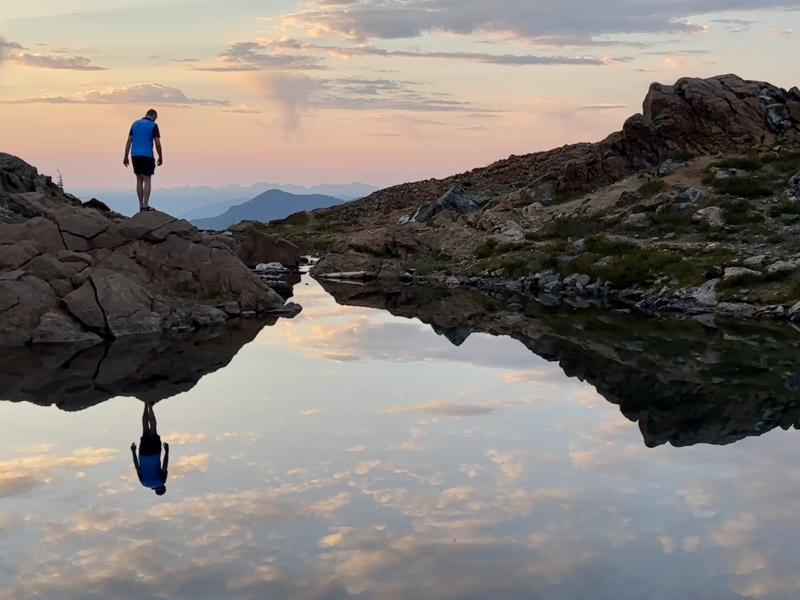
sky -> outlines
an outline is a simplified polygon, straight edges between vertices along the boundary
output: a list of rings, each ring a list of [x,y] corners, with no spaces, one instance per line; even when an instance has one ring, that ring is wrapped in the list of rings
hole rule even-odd
[[[306,185],[360,181],[381,186],[457,173],[500,159],[580,141],[595,141],[618,129],[627,117],[639,111],[650,82],[672,83],[683,76],[706,77],[730,72],[787,87],[800,84],[796,67],[800,21],[800,0],[623,0],[589,1],[485,0],[225,0],[71,0],[0,0],[0,151],[17,154],[50,175],[62,172],[66,186],[127,186],[132,176],[121,164],[129,124],[151,107],[158,110],[166,165],[157,175],[157,186],[242,185],[268,180]]]

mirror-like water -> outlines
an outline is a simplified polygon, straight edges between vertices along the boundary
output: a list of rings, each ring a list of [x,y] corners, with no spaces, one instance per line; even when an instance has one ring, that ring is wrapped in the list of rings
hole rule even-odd
[[[296,290],[303,314],[261,329],[250,324],[194,339],[65,352],[8,353],[0,370],[0,393],[4,435],[0,445],[0,598],[204,598],[412,598],[707,599],[800,597],[800,576],[795,565],[800,535],[800,483],[794,426],[800,419],[799,335],[790,328],[714,327],[608,316],[559,315],[523,308],[511,313],[496,299],[459,293],[371,289],[325,284],[341,304],[308,278]],[[153,402],[158,435],[171,446],[164,495],[142,486],[132,460],[130,443],[142,444],[144,401]]]

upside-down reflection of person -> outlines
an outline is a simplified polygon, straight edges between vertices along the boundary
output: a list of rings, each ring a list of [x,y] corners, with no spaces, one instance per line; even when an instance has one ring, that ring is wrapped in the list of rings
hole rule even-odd
[[[154,490],[156,494],[160,496],[166,493],[166,483],[168,475],[169,444],[163,442],[164,454],[163,466],[161,460],[162,441],[157,431],[157,425],[152,403],[146,403],[142,419],[143,433],[140,442],[138,457],[136,451],[136,444],[132,442],[131,447],[134,464],[139,480],[144,487]]]

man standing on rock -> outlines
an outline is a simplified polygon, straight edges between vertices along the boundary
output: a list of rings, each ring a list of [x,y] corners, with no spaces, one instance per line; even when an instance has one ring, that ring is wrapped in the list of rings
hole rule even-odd
[[[163,443],[164,453],[163,466],[161,460],[162,442],[157,430],[157,424],[152,403],[146,403],[142,419],[143,433],[140,441],[139,454],[137,459],[136,446],[135,442],[130,445],[135,469],[140,482],[144,487],[152,489],[156,494],[160,496],[166,493],[166,483],[168,475],[169,444]]]
[[[156,123],[158,116],[156,110],[150,109],[144,118],[133,123],[130,130],[126,146],[123,164],[126,168],[130,165],[129,155],[132,155],[133,170],[137,177],[137,190],[140,211],[154,210],[149,207],[149,200],[151,192],[151,178],[155,171],[156,163],[153,150],[154,143],[158,153],[158,166],[163,166],[163,156],[159,129]]]

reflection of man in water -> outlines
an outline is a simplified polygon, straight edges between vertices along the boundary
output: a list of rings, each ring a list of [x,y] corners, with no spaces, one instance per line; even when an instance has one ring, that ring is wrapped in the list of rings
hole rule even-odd
[[[146,403],[142,418],[143,432],[140,442],[139,455],[137,460],[136,443],[131,444],[134,465],[141,484],[146,487],[154,490],[157,495],[162,495],[166,493],[165,484],[168,476],[169,444],[163,443],[165,453],[162,468],[161,459],[162,440],[157,432],[157,425],[152,403]]]

